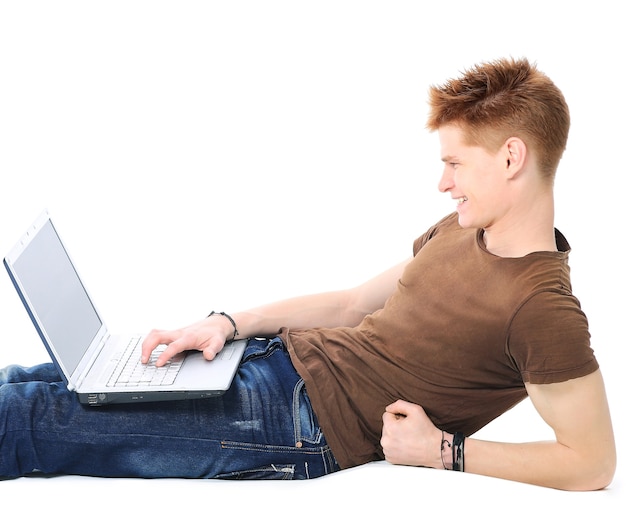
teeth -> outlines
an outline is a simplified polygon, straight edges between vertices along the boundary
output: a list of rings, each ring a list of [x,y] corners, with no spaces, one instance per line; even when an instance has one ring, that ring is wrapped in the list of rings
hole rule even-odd
[[[457,199],[458,204],[462,204],[463,202],[467,201],[467,197],[461,197]]]

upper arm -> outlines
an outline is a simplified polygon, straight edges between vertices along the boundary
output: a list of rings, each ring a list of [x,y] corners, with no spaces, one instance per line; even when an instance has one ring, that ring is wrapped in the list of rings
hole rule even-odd
[[[528,394],[539,414],[554,431],[556,439],[563,451],[567,453],[567,458],[581,474],[581,478],[597,483],[597,488],[603,488],[609,484],[615,471],[616,455],[614,437],[608,404],[601,372],[597,370],[589,375],[559,383],[545,384],[525,384]]]

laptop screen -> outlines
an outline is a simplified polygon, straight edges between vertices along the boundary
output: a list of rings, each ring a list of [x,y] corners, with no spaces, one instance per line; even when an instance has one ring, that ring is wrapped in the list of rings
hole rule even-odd
[[[57,355],[61,358],[64,366],[70,374],[75,370],[80,360],[100,328],[102,323],[65,250],[50,220],[47,220],[15,261],[13,268],[22,286],[24,296],[28,298],[32,308]]]

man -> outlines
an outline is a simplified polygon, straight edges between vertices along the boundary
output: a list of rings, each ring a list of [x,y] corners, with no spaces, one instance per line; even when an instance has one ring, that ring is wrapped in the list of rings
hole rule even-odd
[[[229,315],[215,312],[191,326],[173,331],[152,331],[143,342],[144,362],[159,343],[169,345],[157,364],[186,349],[198,349],[211,361],[229,339],[251,339],[232,389],[219,399],[109,407],[98,411],[80,406],[48,364],[28,370],[13,367],[0,374],[0,476],[18,476],[34,470],[109,476],[278,477],[306,478],[384,458],[393,463],[464,471],[570,490],[603,488],[612,481],[616,459],[612,425],[601,375],[590,344],[586,318],[570,289],[567,240],[554,228],[552,181],[567,140],[569,114],[564,98],[552,82],[524,59],[482,64],[440,87],[432,87],[428,127],[439,132],[444,169],[439,188],[457,201],[457,212],[442,219],[414,243],[413,257],[353,289],[300,297]],[[514,444],[479,441],[469,436],[528,395],[555,434],[554,442]]]

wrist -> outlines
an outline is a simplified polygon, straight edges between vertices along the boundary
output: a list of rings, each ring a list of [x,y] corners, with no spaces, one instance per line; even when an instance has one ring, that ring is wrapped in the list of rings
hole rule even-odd
[[[225,318],[229,321],[233,328],[233,331],[231,335],[227,335],[225,341],[228,342],[235,340],[235,339],[239,333],[237,327],[236,323],[232,317],[225,312],[221,312],[211,311],[211,313],[206,317],[209,318],[215,315],[223,316]]]
[[[464,472],[465,468],[464,461],[464,455],[465,437],[463,433],[459,432],[455,432],[454,434],[448,433],[442,430],[441,435],[441,443],[440,447],[441,453],[441,463],[443,469]]]
[[[441,433],[441,442],[440,446],[441,456],[441,461],[442,469],[447,470],[453,470],[453,460],[452,445],[454,436],[453,435],[442,430]]]

